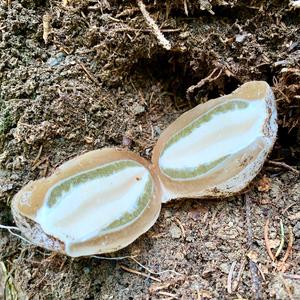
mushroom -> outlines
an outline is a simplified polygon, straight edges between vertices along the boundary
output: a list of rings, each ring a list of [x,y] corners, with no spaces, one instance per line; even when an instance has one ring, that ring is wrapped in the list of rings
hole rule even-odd
[[[155,223],[160,212],[161,203],[178,198],[196,198],[229,196],[244,189],[260,170],[275,141],[277,132],[277,116],[275,100],[270,86],[266,82],[254,81],[245,84],[229,95],[218,98],[199,105],[185,113],[172,123],[162,134],[153,150],[152,164],[146,160],[129,151],[114,149],[95,150],[79,156],[63,164],[49,177],[30,182],[15,195],[12,202],[12,212],[17,225],[25,236],[36,245],[74,257],[113,252],[127,246],[144,233]]]
[[[276,119],[277,115],[274,95],[269,85],[261,80],[246,83],[229,95],[218,98],[199,105],[185,113],[173,122],[162,134],[153,150],[153,162],[155,171],[161,181],[163,193],[163,202],[178,198],[195,198],[229,196],[244,189],[260,170],[276,139],[277,127]]]
[[[160,184],[149,167],[150,163],[132,152],[113,149],[104,149],[92,151],[77,157],[63,164],[49,177],[30,182],[16,194],[12,203],[12,210],[16,223],[26,237],[35,244],[51,250],[61,252],[73,257],[112,252],[122,248],[131,243],[153,225],[158,217],[161,206]]]

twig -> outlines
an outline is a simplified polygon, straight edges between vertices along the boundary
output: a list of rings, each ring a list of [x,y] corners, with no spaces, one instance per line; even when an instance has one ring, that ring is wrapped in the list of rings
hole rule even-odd
[[[258,269],[255,263],[250,258],[249,262],[249,266],[251,274],[252,280],[252,291],[256,300],[262,299],[261,294],[261,285],[257,271],[258,271]],[[251,251],[253,248],[253,233],[251,221],[251,211],[252,201],[248,194],[246,194],[244,198],[245,198],[245,202],[246,218],[247,231],[248,245]]]
[[[94,77],[84,64],[80,61],[78,61],[79,64],[84,71],[90,79],[92,81],[97,85],[99,85],[99,84],[98,80]]]
[[[179,219],[175,218],[174,219],[174,220],[178,225],[180,228],[181,229],[183,238],[187,237],[186,236],[185,230],[182,224]]]
[[[268,163],[271,165],[279,167],[284,168],[293,172],[296,174],[300,174],[300,171],[293,167],[283,162],[275,162],[277,161],[268,160]]]
[[[241,278],[245,268],[246,262],[246,261],[243,257],[243,260],[242,260],[240,268],[236,279],[235,284],[234,284],[232,289],[234,293],[236,291],[240,283]]]
[[[121,269],[123,269],[123,270],[128,272],[131,273],[142,276],[148,278],[149,278],[155,281],[160,282],[161,282],[161,280],[145,273],[141,272],[138,271],[127,267],[123,265],[120,265]]]
[[[200,89],[205,83],[214,81],[220,77],[224,69],[217,67],[206,77],[202,79],[195,85],[190,86],[187,90],[186,95],[187,99],[190,100],[191,100],[195,92],[195,89]],[[214,77],[213,77],[217,71],[219,71],[217,75]]]
[[[171,45],[170,43],[165,37],[155,22],[149,14],[142,0],[138,0],[137,3],[144,18],[147,24],[150,28],[152,32],[156,37],[158,40],[159,44],[161,44],[166,50],[170,50],[171,49]]]
[[[283,274],[283,277],[290,279],[300,280],[300,274]]]
[[[293,296],[291,289],[285,280],[281,275],[280,277],[283,283],[288,295],[290,300],[294,300],[295,298]]]
[[[284,215],[287,211],[288,210],[293,206],[297,204],[297,202],[295,202],[291,204],[284,209],[281,214]]]
[[[173,270],[166,270],[158,272],[155,272],[149,268],[145,266],[138,261],[132,256],[133,257],[128,257],[131,259],[141,267],[148,271],[148,272],[152,274],[159,275],[170,272],[171,273],[173,273],[177,275],[183,276],[184,275]]]
[[[140,29],[132,28],[128,26],[125,27],[117,28],[113,30],[113,31],[117,33],[120,32],[127,32],[125,31],[132,32],[141,32],[145,33],[152,32],[152,30],[150,29]],[[176,32],[178,32],[182,30],[181,28],[173,28],[175,29],[169,28],[165,28],[167,29],[160,29],[161,32],[171,33]]]
[[[184,10],[187,17],[188,15],[188,6],[186,0],[183,1],[184,3],[183,2],[184,6]]]
[[[282,222],[280,219],[280,230],[281,234],[280,235],[281,237],[280,244],[277,251],[275,255],[275,258],[277,258],[280,254],[283,248],[284,244],[285,236],[284,227]]]
[[[6,6],[10,8],[11,6],[11,1],[13,0],[6,0]]]
[[[43,39],[46,45],[48,43],[48,39],[49,35],[51,32],[51,27],[50,23],[51,19],[51,15],[48,13],[47,13],[43,15]]]
[[[235,261],[234,261],[231,266],[228,276],[227,281],[227,288],[228,294],[231,294],[232,292],[232,282],[233,274],[235,267],[235,266],[237,262]]]
[[[12,279],[12,274],[15,270],[13,269],[8,272],[8,271],[4,263],[5,262],[0,261],[0,269],[3,269],[2,270],[3,276],[4,274],[6,278],[4,282],[4,293],[3,291],[4,300],[8,299],[13,300],[17,300],[18,298],[17,290],[16,289]],[[0,276],[1,274],[1,270],[0,271]]]
[[[266,279],[264,274],[260,267],[256,264],[256,266],[264,282],[265,280],[266,282]]]
[[[294,240],[293,231],[291,226],[289,224],[288,230],[289,228],[289,240],[287,250],[285,254],[285,255],[281,261],[283,263],[285,263],[288,258],[290,255],[291,254]]]
[[[269,227],[269,220],[270,222],[269,218],[267,218],[264,228],[264,234],[265,244],[267,251],[268,254],[272,261],[274,262],[275,258],[271,250],[270,243],[268,235]]]
[[[129,256],[117,257],[113,257],[97,256],[90,256],[93,258],[105,260],[119,260],[130,259],[134,259],[132,258],[136,256]]]
[[[176,294],[172,294],[167,292],[161,291],[159,291],[158,294],[164,296],[168,296],[172,298],[170,299],[178,299]]]
[[[43,149],[43,145],[40,146],[40,147],[37,155],[33,162],[33,165],[35,165],[38,161],[41,155]]]

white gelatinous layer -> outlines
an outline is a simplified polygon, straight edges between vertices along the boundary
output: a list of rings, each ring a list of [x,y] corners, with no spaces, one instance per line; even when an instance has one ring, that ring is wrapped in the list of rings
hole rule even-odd
[[[41,226],[44,232],[57,238],[65,243],[67,253],[70,245],[77,242],[88,240],[102,233],[111,224],[115,221],[120,219],[124,214],[134,212],[137,207],[139,198],[145,190],[147,182],[151,180],[149,171],[141,165],[123,169],[108,176],[98,178],[72,186],[70,190],[59,196],[58,200],[53,206],[48,207],[46,198],[43,206],[37,213],[36,220]],[[49,195],[55,186],[47,193]]]
[[[248,106],[244,108],[238,108],[213,115],[212,119],[201,124],[188,135],[179,139],[178,141],[171,145],[164,151],[159,160],[159,164],[162,169],[174,169],[195,168],[201,165],[206,165],[223,157],[237,152],[249,145],[258,137],[263,135],[262,131],[265,118],[267,113],[266,108],[266,103],[259,100],[248,102]]]

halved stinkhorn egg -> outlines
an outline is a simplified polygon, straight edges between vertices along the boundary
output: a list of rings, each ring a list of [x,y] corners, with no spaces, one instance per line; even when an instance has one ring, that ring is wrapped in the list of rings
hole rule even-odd
[[[277,132],[277,125],[276,121],[277,115],[274,95],[269,85],[261,80],[246,83],[229,95],[218,98],[199,105],[185,113],[176,120],[163,132],[154,149],[152,161],[154,165],[154,169],[161,181],[163,194],[163,203],[172,199],[190,197],[194,198],[228,196],[242,190],[257,175],[274,143]]]
[[[160,185],[146,160],[131,152],[114,149],[105,149],[92,151],[77,157],[65,163],[54,172],[50,177],[31,182],[21,189],[13,199],[12,210],[16,223],[26,237],[35,244],[45,248],[63,253],[73,257],[112,252],[122,248],[131,243],[152,226],[158,217],[161,206],[161,196]]]

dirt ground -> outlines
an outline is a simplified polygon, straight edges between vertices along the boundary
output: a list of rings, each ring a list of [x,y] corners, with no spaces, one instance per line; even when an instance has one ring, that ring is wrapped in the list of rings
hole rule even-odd
[[[244,194],[231,199],[174,201],[163,207],[160,217],[154,227],[130,246],[103,259],[89,257],[73,259],[32,246],[0,228],[0,298],[11,299],[275,299],[300,299],[300,190],[299,175],[300,157],[300,9],[293,8],[288,0],[193,0],[144,1],[147,10],[171,45],[171,50],[163,48],[147,24],[136,1],[120,0],[52,0],[0,0],[0,225],[14,226],[10,210],[10,202],[15,193],[27,182],[50,174],[60,164],[70,158],[90,150],[108,146],[127,148],[149,159],[153,147],[162,130],[182,113],[200,103],[232,91],[242,83],[251,80],[266,80],[272,87],[277,99],[279,118],[279,130],[277,142],[263,169]],[[282,239],[281,226],[285,233],[283,249],[273,262],[268,254],[267,247],[275,254]],[[219,75],[203,81],[203,85],[187,97],[186,90],[213,73]]]

